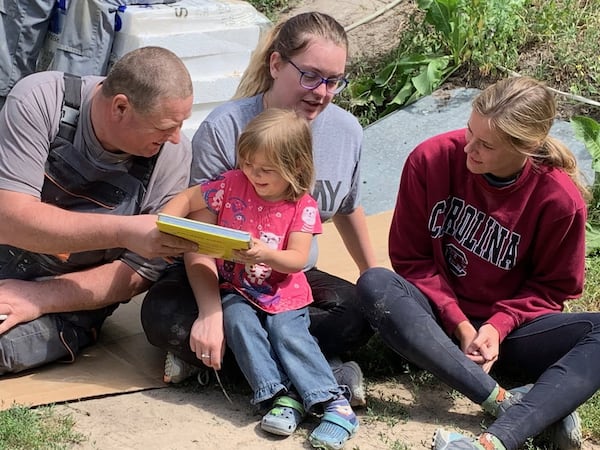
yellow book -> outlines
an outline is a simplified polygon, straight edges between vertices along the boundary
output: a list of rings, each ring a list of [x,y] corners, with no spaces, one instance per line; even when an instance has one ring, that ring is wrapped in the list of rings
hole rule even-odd
[[[199,247],[198,252],[204,254],[217,258],[229,260],[233,260],[233,250],[250,249],[252,241],[250,233],[244,231],[236,230],[216,225],[179,217],[163,214],[159,214],[157,225],[158,229],[163,232],[181,237],[197,243]]]

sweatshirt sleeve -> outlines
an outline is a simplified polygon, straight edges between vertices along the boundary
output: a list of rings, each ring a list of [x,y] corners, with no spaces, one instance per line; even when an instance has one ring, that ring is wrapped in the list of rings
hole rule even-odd
[[[427,170],[430,170],[422,157],[414,152],[408,157],[403,170],[395,210],[391,225],[389,239],[389,250],[391,263],[394,270],[417,287],[433,304],[440,318],[443,327],[449,335],[453,334],[458,324],[468,319],[459,306],[457,298],[447,280],[444,266],[436,261],[444,261],[443,255],[437,253],[441,251],[433,246],[428,224],[429,211],[427,185]]]

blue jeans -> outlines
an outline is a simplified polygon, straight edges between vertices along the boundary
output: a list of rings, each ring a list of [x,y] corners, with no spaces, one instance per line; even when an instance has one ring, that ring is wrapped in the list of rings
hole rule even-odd
[[[373,333],[369,324],[360,310],[355,285],[339,278],[316,269],[312,269],[305,272],[313,293],[314,301],[309,307],[310,321],[310,332],[317,340],[323,354],[328,358],[356,349],[367,342]],[[198,314],[196,302],[185,271],[184,264],[174,264],[167,269],[163,275],[149,290],[144,299],[141,312],[141,319],[144,331],[150,343],[174,354],[192,364],[202,365],[189,346],[190,329]]]
[[[544,315],[517,328],[507,336],[500,346],[498,369],[516,370],[535,385],[520,403],[512,407],[486,430],[500,439],[507,449],[517,449],[529,438],[538,434],[551,424],[569,414],[593,395],[600,387],[600,313],[554,313]],[[489,396],[496,383],[494,379],[464,355],[457,344],[444,332],[428,299],[412,284],[394,272],[381,268],[374,268],[367,271],[358,279],[357,288],[366,317],[385,343],[402,357],[433,374],[450,387],[457,390],[479,405]],[[482,322],[473,321],[476,329]]]
[[[255,308],[239,295],[234,293],[223,293],[223,311],[225,336],[238,364],[254,393],[252,403],[258,405],[271,399],[277,395],[288,391],[293,388],[299,395],[306,410],[311,411],[315,405],[331,400],[347,391],[338,385],[328,363],[308,329],[310,321],[307,307],[275,314],[269,314]]]

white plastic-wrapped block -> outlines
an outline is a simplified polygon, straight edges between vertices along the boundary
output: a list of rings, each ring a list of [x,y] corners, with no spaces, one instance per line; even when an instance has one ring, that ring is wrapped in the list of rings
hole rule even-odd
[[[245,1],[235,0],[182,0],[169,4],[137,5],[128,5],[125,12],[121,17],[122,31],[126,30],[134,35],[143,34],[149,31],[149,27],[157,27],[166,32],[193,32],[200,28],[205,30],[218,29],[225,29],[241,25],[264,24],[269,22],[262,14],[258,13],[254,7]]]
[[[236,0],[181,0],[171,4],[141,5],[129,5],[119,16],[121,27],[115,34],[110,60],[113,62],[131,50],[146,46],[159,46],[169,49],[181,57],[192,77],[194,88],[194,104],[192,117],[184,124],[184,132],[190,139],[200,123],[215,106],[228,100],[233,96],[252,53],[255,49],[263,32],[271,26],[271,22],[247,2]]]
[[[213,108],[231,98],[236,89],[240,79],[239,75],[223,76],[211,78],[192,79],[193,83],[194,95],[192,114],[184,123],[183,128],[183,132],[191,139],[195,131],[203,120]]]
[[[262,28],[256,24],[233,24],[229,25],[223,24],[221,29],[203,29],[202,24],[198,24],[196,29],[192,30],[166,30],[155,24],[149,23],[150,30],[134,34],[127,32],[125,28],[115,34],[112,52],[115,57],[119,57],[136,48],[147,46],[160,46],[169,48],[183,58],[187,58],[222,53],[232,53],[256,47]],[[188,19],[172,19],[177,22],[184,22]],[[122,14],[127,15],[130,7]]]

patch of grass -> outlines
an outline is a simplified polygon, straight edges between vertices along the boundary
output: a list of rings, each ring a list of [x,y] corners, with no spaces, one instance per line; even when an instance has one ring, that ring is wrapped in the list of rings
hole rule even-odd
[[[571,312],[590,311],[600,311],[600,252],[586,258],[586,276],[583,296],[579,299],[571,301],[567,303],[567,311]],[[597,444],[600,443],[600,392],[596,392],[590,399],[578,408],[583,424],[584,434],[592,441]]]
[[[392,428],[398,424],[407,422],[410,417],[409,410],[400,400],[396,395],[387,396],[380,392],[377,397],[373,396],[369,396],[369,401],[366,413],[361,419],[364,424],[371,424],[376,422],[383,423],[388,427]],[[404,450],[409,448],[406,444],[396,439],[392,440],[385,432],[379,432],[378,436],[380,440],[385,446],[391,450]],[[397,383],[397,380],[391,378],[390,383]]]
[[[551,81],[552,85],[564,91],[595,99],[600,99],[600,55],[597,50],[600,39],[600,1],[596,0],[581,1],[577,0],[537,0],[526,12],[526,19],[530,27],[529,45],[537,50],[536,64],[528,64],[529,73],[538,78]]]
[[[566,305],[566,310],[569,312],[596,311],[600,311],[600,254],[598,252],[586,258],[586,272],[583,296],[579,299],[569,301]]]
[[[397,440],[396,440],[387,445],[390,445],[390,450],[408,450],[410,447],[408,445]]]
[[[585,434],[589,439],[597,444],[600,442],[600,414],[598,413],[600,410],[600,392],[596,392],[589,400],[578,409],[582,421],[585,425]]]
[[[396,439],[392,441],[388,436],[383,433],[379,433],[378,437],[386,447],[390,450],[406,450],[410,449],[410,446]],[[354,447],[353,450],[360,450],[360,447]]]
[[[45,407],[33,409],[20,405],[16,405],[7,410],[0,411],[0,450],[32,450],[67,449],[73,444],[84,442],[85,436],[73,430],[74,422],[71,416],[58,414],[52,407]]]
[[[403,405],[395,395],[389,397],[385,397],[381,393],[379,397],[370,397],[367,409],[367,413],[364,419],[365,423],[380,422],[386,423],[389,427],[393,427],[399,423],[407,421],[410,417],[408,409]]]

